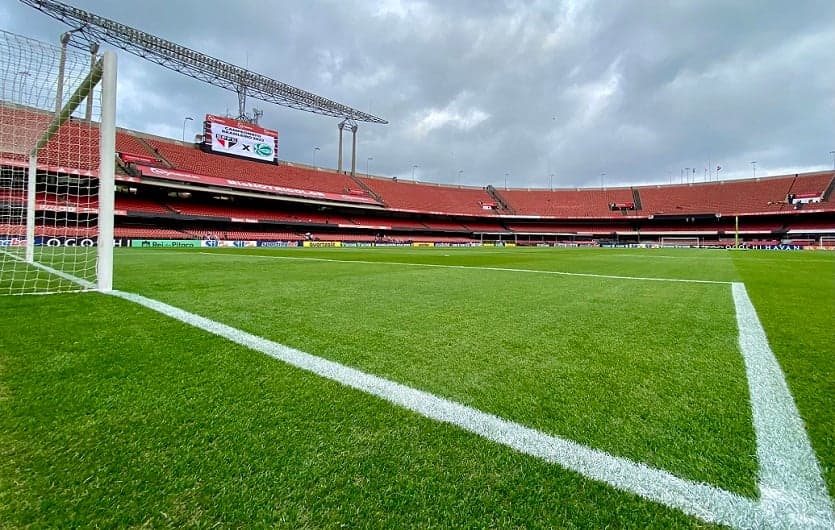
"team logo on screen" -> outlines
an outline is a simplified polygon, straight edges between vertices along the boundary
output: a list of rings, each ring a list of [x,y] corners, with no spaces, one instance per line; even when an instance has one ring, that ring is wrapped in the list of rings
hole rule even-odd
[[[260,143],[256,143],[254,146],[255,151],[259,156],[266,157],[271,156],[273,151],[272,147],[266,144]]]
[[[231,148],[238,143],[238,139],[232,136],[218,134],[215,135],[218,144],[227,149]]]

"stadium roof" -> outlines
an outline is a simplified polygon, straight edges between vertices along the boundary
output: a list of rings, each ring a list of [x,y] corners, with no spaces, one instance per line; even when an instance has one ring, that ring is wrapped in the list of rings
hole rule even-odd
[[[74,28],[88,42],[107,42],[126,51],[177,72],[231,91],[238,92],[242,116],[245,115],[245,100],[247,96],[275,104],[318,114],[363,122],[386,124],[386,120],[260,74],[218,59],[167,40],[95,14],[55,0],[20,0],[24,3]]]

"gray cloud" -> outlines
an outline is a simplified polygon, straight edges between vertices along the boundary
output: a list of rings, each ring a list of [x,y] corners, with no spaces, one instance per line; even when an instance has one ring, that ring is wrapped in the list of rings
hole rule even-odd
[[[682,167],[695,167],[700,180],[706,167],[722,164],[724,179],[751,175],[750,160],[758,160],[758,176],[832,167],[828,152],[835,148],[834,5],[830,2],[649,2],[410,2],[391,0],[380,2],[172,2],[156,0],[134,3],[77,0],[77,6],[92,11],[388,119],[390,125],[360,125],[358,169],[364,173],[367,159],[371,173],[408,178],[415,163],[418,179],[454,183],[460,176],[466,185],[502,184],[507,172],[512,186],[547,187],[551,173],[557,186],[598,186],[603,171],[610,185],[677,181]],[[124,54],[120,56],[120,125],[179,138],[184,117],[237,111],[236,96]],[[314,146],[319,146],[318,163],[336,166],[337,120],[250,101],[265,110],[263,125],[281,130],[282,159],[311,163]],[[64,26],[12,0],[3,0],[0,13],[12,31],[54,42]],[[196,124],[186,123],[190,133],[196,132]]]

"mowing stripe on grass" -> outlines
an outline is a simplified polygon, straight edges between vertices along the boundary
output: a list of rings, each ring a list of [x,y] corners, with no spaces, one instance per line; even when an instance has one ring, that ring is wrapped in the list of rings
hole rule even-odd
[[[547,434],[455,402],[306,353],[146,297],[114,290],[110,294],[138,304],[180,321],[320,376],[378,397],[431,419],[457,426],[467,431],[525,454],[558,464],[583,476],[679,510],[705,521],[740,528],[835,528],[835,515],[814,453],[786,382],[743,284],[732,282],[732,292],[737,314],[740,347],[744,356],[757,438],[761,499],[757,501],[708,485],[677,477],[668,472],[588,447],[567,439]],[[93,283],[41,264],[34,265],[90,289]],[[492,269],[480,267],[446,266],[452,268]],[[521,272],[551,272],[520,269]],[[699,283],[730,283],[724,282],[695,281]],[[599,276],[565,273],[570,275]]]
[[[401,262],[371,261],[365,260],[347,260],[328,258],[300,257],[292,256],[278,256],[231,254],[218,254],[210,252],[200,252],[199,254],[224,257],[271,259],[297,261],[307,261],[354,264],[388,265],[471,270],[481,270],[503,272],[512,272],[581,277],[623,280],[668,282],[729,285],[733,282],[725,281],[690,279],[646,277],[640,277],[557,271],[515,268],[454,265]]]
[[[13,258],[17,261],[44,271],[81,286],[85,290],[95,290],[97,287],[95,283],[58,270],[43,264],[36,262],[27,262],[21,257],[0,248],[0,252]],[[15,293],[20,295],[33,294],[57,294],[57,292],[35,292],[31,293]]]
[[[467,431],[525,454],[558,464],[579,474],[679,510],[705,521],[744,528],[769,526],[767,520],[755,501],[713,486],[679,478],[666,471],[660,470],[561,438],[544,433],[458,403],[319,357],[309,354],[149,298],[130,293],[113,290],[112,294],[279,360],[293,366],[378,397],[431,419],[457,426]]]
[[[732,290],[739,332],[739,343],[744,359],[749,389],[757,446],[762,510],[790,517],[800,526],[806,527],[804,518],[809,516],[829,523],[831,528],[835,528],[835,515],[819,465],[806,433],[805,427],[778,362],[769,345],[767,337],[743,283],[733,283]]]

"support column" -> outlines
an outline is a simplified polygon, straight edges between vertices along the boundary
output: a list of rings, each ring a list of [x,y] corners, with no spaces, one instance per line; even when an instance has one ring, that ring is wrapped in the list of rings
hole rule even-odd
[[[351,175],[355,177],[356,175],[356,134],[359,127],[355,124],[351,126],[352,138],[352,160]]]
[[[89,122],[92,120],[93,106],[94,95],[94,91],[91,91],[87,97],[85,115],[85,120]],[[91,71],[95,68],[96,64],[97,55],[99,48],[99,43],[90,43],[91,63],[90,67]]]
[[[343,155],[343,133],[345,121],[338,123],[339,136],[338,153],[338,160],[337,169],[339,173],[342,173]]]
[[[56,92],[55,111],[56,116],[59,114],[63,106],[63,91],[67,46],[72,35],[72,32],[65,32],[60,37],[61,49],[58,68]]]

